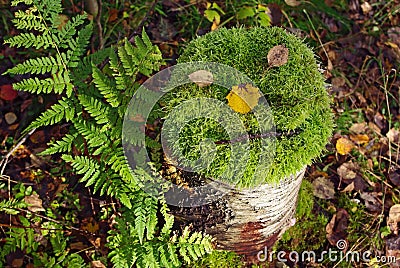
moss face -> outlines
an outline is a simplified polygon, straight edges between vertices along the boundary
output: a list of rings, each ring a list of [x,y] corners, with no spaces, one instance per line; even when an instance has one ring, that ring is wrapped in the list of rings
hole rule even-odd
[[[265,176],[258,182],[270,182],[277,181],[300,170],[303,166],[308,164],[321,153],[332,131],[333,126],[332,113],[330,109],[330,99],[326,91],[323,77],[319,70],[313,51],[298,38],[282,29],[275,27],[246,29],[242,28],[222,29],[209,33],[190,42],[179,59],[179,63],[196,61],[215,62],[228,65],[238,70],[248,76],[262,92],[269,103],[279,137],[276,141],[276,153],[272,164]],[[214,98],[228,104],[227,97],[229,90],[213,84],[202,88],[194,84],[186,84],[165,97],[167,113],[184,100],[192,98]],[[189,136],[183,133],[182,138],[188,144],[198,144],[199,136],[208,133],[208,137],[217,142],[221,137],[221,126],[203,121],[192,124],[191,129],[201,128],[202,132],[198,134],[191,132]],[[256,138],[252,143],[250,155],[252,156],[247,166],[244,177],[238,186],[251,187],[256,183],[250,179],[254,173],[260,151],[268,149],[260,147]],[[277,67],[269,66],[267,58],[268,53],[272,47],[282,45],[286,47],[289,53],[287,62],[281,66]],[[251,112],[246,114],[237,113],[249,134],[260,134],[258,124]],[[216,178],[225,165],[224,160],[229,158],[229,153],[220,153],[225,156],[217,158],[213,164],[214,169],[208,170],[203,174]],[[218,145],[222,151],[228,150],[227,145]]]

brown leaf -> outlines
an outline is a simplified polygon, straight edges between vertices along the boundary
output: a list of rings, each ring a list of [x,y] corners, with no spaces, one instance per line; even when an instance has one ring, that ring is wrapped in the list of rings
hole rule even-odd
[[[118,10],[113,8],[112,7],[109,11],[109,15],[108,22],[111,23],[117,20],[118,18]]]
[[[24,201],[28,204],[29,204],[28,209],[29,211],[36,212],[45,211],[45,210],[42,205],[42,201],[37,193],[33,193],[32,195],[24,197]]]
[[[10,125],[14,123],[15,123],[16,119],[17,121],[17,115],[16,117],[15,113],[11,112],[9,112],[4,115],[5,119],[5,121],[8,122],[6,123]]]
[[[361,122],[363,123],[356,123],[351,126],[349,130],[351,131],[349,132],[352,132],[356,134],[360,134],[365,132],[367,127],[367,126],[366,122]]]
[[[31,142],[35,144],[42,143],[45,141],[45,132],[43,130],[39,130],[35,132],[34,132],[29,138]]]
[[[379,212],[382,210],[382,206],[381,201],[376,192],[362,192],[360,196],[364,201],[364,203],[367,209],[372,212]]]
[[[340,166],[337,168],[337,172],[340,177],[347,180],[353,180],[356,176],[357,173],[355,172],[358,170],[358,166],[354,163],[350,161],[345,163],[344,163]]]
[[[315,196],[322,199],[333,199],[335,194],[334,185],[330,180],[324,177],[317,177],[313,182],[313,192],[314,196]]]
[[[345,209],[339,209],[337,213],[332,217],[331,221],[327,224],[326,229],[326,236],[328,240],[331,245],[336,246],[339,240],[343,240],[346,241],[347,246],[348,244],[346,239],[347,237],[347,232],[346,232],[348,225],[349,219],[350,217],[348,213]],[[346,251],[347,247],[343,249]]]
[[[270,49],[267,56],[268,63],[270,67],[278,67],[283,65],[287,63],[288,59],[289,51],[284,45],[277,45]]]
[[[354,190],[355,186],[354,187],[354,182],[352,182],[344,188],[341,192],[352,192]]]
[[[15,99],[18,95],[18,92],[13,89],[12,85],[4,85],[0,86],[0,98],[7,101],[11,101]]]
[[[399,136],[400,132],[394,128],[390,129],[387,133],[386,136],[389,140],[389,141],[393,143],[397,143],[399,140]]]
[[[361,8],[364,14],[368,14],[371,10],[372,12],[372,6],[367,2],[363,2],[365,3],[361,4]]]
[[[390,267],[400,267],[400,236],[396,236],[396,237],[389,238],[385,240],[386,244],[386,255],[388,256],[392,256],[396,257],[396,262],[390,264]]]
[[[391,207],[389,211],[389,215],[388,217],[387,224],[391,230],[396,235],[398,235],[398,228],[399,228],[398,224],[400,221],[400,204],[396,204]]]
[[[298,6],[302,3],[301,2],[296,0],[285,0],[285,3],[288,5],[293,7]]]
[[[106,268],[106,267],[101,261],[95,260],[97,261],[92,261],[91,264],[91,268]]]
[[[199,70],[194,72],[189,75],[188,76],[191,81],[195,83],[200,87],[204,87],[212,84],[214,80],[213,75],[211,72],[204,70]]]
[[[369,138],[368,135],[364,134],[357,134],[355,135],[350,135],[350,139],[357,144],[365,144],[369,142]]]
[[[400,169],[398,168],[394,169],[396,170],[391,170],[389,173],[389,178],[390,180],[395,186],[400,187]]]
[[[17,259],[13,259],[12,262],[12,266],[13,268],[22,267],[23,265],[23,258],[19,259],[19,258]]]
[[[336,149],[338,153],[342,155],[346,155],[346,154],[350,153],[354,146],[354,145],[351,141],[346,138],[341,138],[337,140],[336,145]]]

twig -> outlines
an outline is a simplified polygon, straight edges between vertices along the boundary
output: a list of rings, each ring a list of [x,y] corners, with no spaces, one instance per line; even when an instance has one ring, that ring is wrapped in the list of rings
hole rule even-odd
[[[96,18],[96,22],[98,29],[99,46],[99,50],[103,49],[104,44],[103,43],[103,37],[101,21],[102,7],[102,0],[97,0],[98,4],[98,12]]]
[[[295,130],[286,134],[282,132],[270,132],[258,134],[244,135],[231,140],[224,140],[216,141],[215,144],[229,144],[238,142],[245,141],[249,139],[257,139],[275,137],[279,137],[283,136],[290,137],[299,134],[300,132],[299,130]]]
[[[5,168],[8,162],[8,158],[25,142],[27,138],[35,132],[36,128],[34,128],[29,132],[14,146],[0,162],[0,168],[1,166],[0,175],[3,175]]]

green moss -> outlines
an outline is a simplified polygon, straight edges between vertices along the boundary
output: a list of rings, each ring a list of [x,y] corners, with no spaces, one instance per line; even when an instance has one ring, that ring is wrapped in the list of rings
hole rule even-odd
[[[236,253],[228,251],[222,251],[216,250],[214,251],[213,251],[209,254],[195,263],[193,263],[191,267],[196,268],[207,268],[211,267],[212,268],[216,267],[221,268],[236,268],[245,267],[243,262],[241,260],[241,256],[236,254]]]
[[[328,222],[328,218],[322,214],[317,215],[317,214],[313,212],[314,202],[314,198],[312,194],[312,185],[308,180],[303,180],[299,194],[298,205],[296,211],[296,224],[285,232],[282,238],[275,247],[300,252],[312,250],[317,250],[321,248],[325,241],[325,227]]]
[[[296,172],[306,165],[311,164],[312,160],[319,156],[332,132],[333,124],[330,100],[325,87],[324,78],[318,69],[318,65],[313,52],[304,42],[293,35],[278,27],[245,29],[243,28],[223,29],[209,33],[190,42],[178,60],[179,63],[196,61],[215,62],[231,66],[248,76],[259,88],[264,95],[272,110],[273,118],[277,131],[285,134],[295,130],[300,134],[292,136],[284,136],[276,140],[276,153],[271,167],[256,182],[252,179],[261,152],[270,150],[272,145],[268,144],[265,149],[256,144],[258,140],[253,140],[243,178],[239,179],[238,186],[249,187],[261,182],[275,182],[287,176]],[[165,97],[166,111],[170,111],[185,100],[193,98],[213,98],[227,103],[226,97],[230,90],[213,84],[204,88],[200,88],[194,84],[187,84],[176,89]],[[184,134],[180,136],[187,146],[182,149],[191,155],[189,147],[199,143],[199,137],[203,138],[205,133],[212,141],[219,141],[223,132],[219,129],[224,127],[206,120],[189,123],[191,129],[202,129],[201,133]],[[207,176],[217,178],[227,169],[229,160],[228,145],[218,145],[217,150],[220,155],[209,168],[202,173]],[[267,54],[271,48],[278,45],[284,45],[289,51],[289,58],[287,63],[279,67],[268,68]],[[256,134],[261,132],[253,113],[243,114],[238,114],[249,134]]]

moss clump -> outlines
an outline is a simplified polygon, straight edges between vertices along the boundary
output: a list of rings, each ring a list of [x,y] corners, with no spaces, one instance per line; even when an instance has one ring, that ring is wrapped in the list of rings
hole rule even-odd
[[[315,213],[313,210],[314,205],[314,201],[312,185],[309,181],[303,180],[300,191],[299,192],[298,205],[296,209],[296,224],[285,232],[282,238],[275,247],[277,248],[300,252],[312,250],[319,250],[325,242],[325,227],[328,222],[328,218],[322,214]]]
[[[324,148],[333,129],[333,117],[330,108],[330,100],[325,87],[324,78],[320,72],[313,51],[303,42],[293,35],[278,27],[245,29],[241,28],[225,29],[223,28],[200,37],[189,43],[178,60],[179,63],[198,61],[221,63],[233,67],[248,76],[263,93],[271,108],[277,132],[283,133],[276,141],[276,152],[272,165],[259,181],[255,182],[252,178],[261,152],[271,148],[262,148],[258,139],[251,140],[250,149],[250,158],[243,176],[239,181],[238,186],[249,187],[261,182],[275,182],[291,174],[295,173],[318,156]],[[214,84],[201,88],[193,83],[181,86],[165,97],[166,110],[170,111],[184,100],[195,98],[215,98],[227,104],[226,98],[230,90]],[[186,144],[182,151],[186,152],[186,156],[195,158],[199,155],[192,155],[189,146],[194,146],[199,143],[199,138],[207,137],[215,142],[225,138],[224,133],[220,129],[224,127],[208,120],[197,120],[189,124],[191,129],[201,129],[200,132],[187,131],[188,135],[180,133],[180,144]],[[226,169],[229,158],[229,144],[218,144],[217,149],[219,156],[203,174],[207,176],[217,178]],[[288,62],[279,67],[272,67],[268,65],[267,55],[271,48],[278,45],[284,45],[289,51]],[[259,127],[252,113],[244,114],[237,113],[249,134],[257,134]],[[296,135],[287,135],[295,131]]]
[[[195,263],[193,263],[191,267],[196,268],[212,268],[216,267],[221,268],[238,268],[245,267],[245,266],[241,259],[241,256],[236,254],[237,253],[226,251],[221,251],[215,250],[201,259]]]

